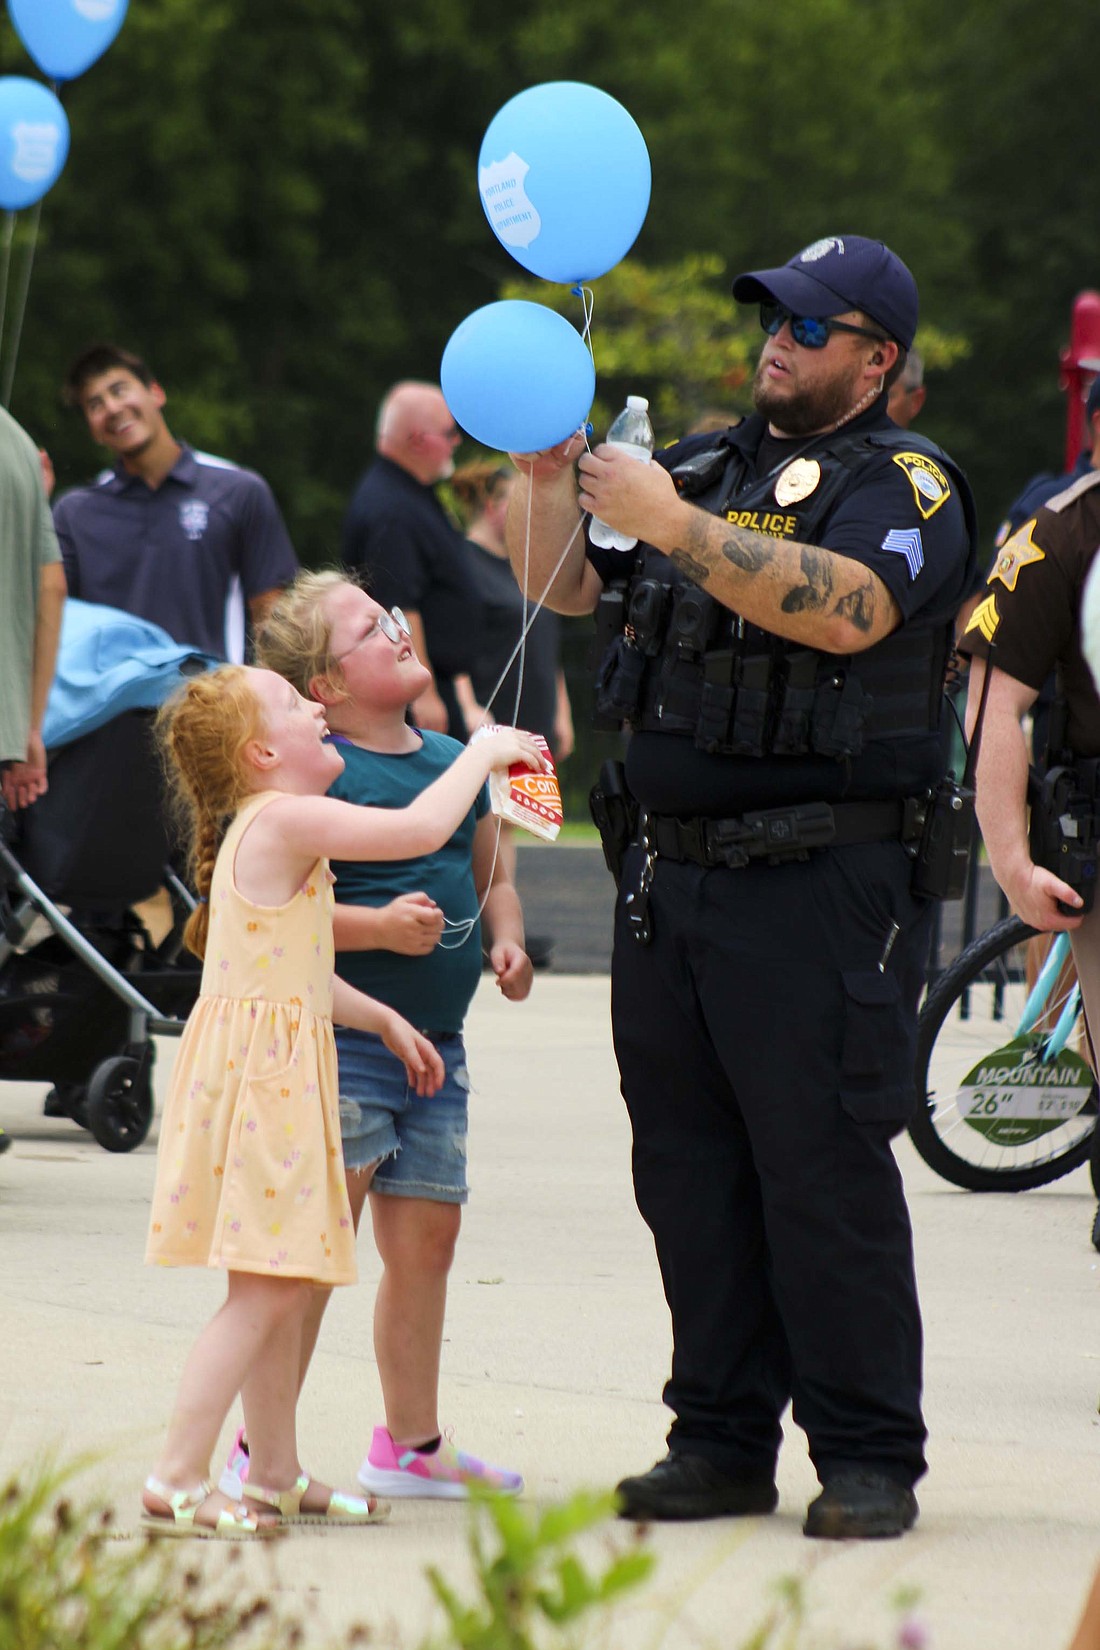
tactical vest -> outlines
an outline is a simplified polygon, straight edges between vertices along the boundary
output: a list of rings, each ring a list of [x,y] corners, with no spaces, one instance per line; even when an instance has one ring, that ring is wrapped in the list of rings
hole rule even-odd
[[[687,734],[707,753],[744,756],[857,756],[867,741],[927,734],[939,726],[943,680],[952,638],[954,612],[914,618],[864,652],[843,656],[819,652],[751,625],[682,576],[659,550],[639,543],[629,576],[605,589],[596,618],[601,656],[595,687],[598,725]],[[853,476],[885,448],[919,452],[936,460],[958,490],[966,518],[972,564],[977,556],[976,522],[968,483],[952,461],[931,442],[892,427],[861,432],[841,432],[797,453],[791,462],[813,456],[821,475],[808,498],[777,504],[775,485],[788,463],[759,479],[752,475],[752,459],[726,437],[716,446],[696,447],[669,467],[681,495],[720,516],[731,510],[762,520],[783,515],[786,541],[815,544]]]

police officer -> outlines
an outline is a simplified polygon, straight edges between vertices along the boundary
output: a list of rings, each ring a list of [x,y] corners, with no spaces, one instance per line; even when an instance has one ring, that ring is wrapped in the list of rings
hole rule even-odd
[[[990,681],[982,718],[977,774],[978,813],[994,876],[1018,915],[1039,931],[1068,930],[1093,1048],[1100,1019],[1100,905],[1085,912],[1084,890],[1095,889],[1097,816],[1100,811],[1100,697],[1085,653],[1096,659],[1099,641],[1094,568],[1100,539],[1100,396],[1089,421],[1092,446],[1078,472],[1003,544],[990,570],[986,595],[958,646],[972,657],[967,714],[974,726],[987,672]],[[1049,755],[1063,781],[1060,792],[1048,785],[1032,810],[1031,832],[1028,817],[1028,750],[1022,724],[1057,666],[1057,690]],[[1056,819],[1074,814],[1073,837],[1064,847]],[[1085,589],[1092,591],[1083,641],[1080,628]],[[1092,1237],[1100,1247],[1100,1219]],[[1071,768],[1072,791],[1065,790]]]
[[[1033,476],[1010,506],[994,537],[994,556],[989,571],[993,572],[1008,542],[1026,522],[1034,519],[1042,506],[1066,490],[1070,483],[1090,474],[1100,465],[1100,375],[1092,382],[1085,401],[1084,413],[1086,440],[1073,468],[1064,474],[1042,472]],[[1052,677],[1042,684],[1031,707],[1033,758],[1041,764],[1044,759],[1050,732],[1050,714],[1055,695],[1055,684]],[[983,586],[970,596],[962,609],[958,630],[964,631],[986,593]]]
[[[815,241],[783,266],[738,276],[734,297],[759,304],[765,339],[754,383],[756,414],[725,434],[688,438],[644,466],[605,446],[581,457],[579,494],[572,466],[580,441],[520,458],[509,533],[515,567],[521,567],[530,491],[532,592],[541,591],[585,510],[640,541],[635,552],[598,551],[577,535],[552,585],[550,603],[568,614],[595,610],[607,643],[598,686],[600,708],[631,726],[626,775],[642,820],[620,882],[613,967],[613,1032],[632,1135],[637,1204],[653,1233],[674,1328],[668,1457],[617,1487],[624,1516],[675,1520],[773,1511],[781,1416],[791,1400],[823,1487],[805,1518],[809,1536],[898,1536],[917,1516],[913,1485],[924,1471],[920,1323],[907,1207],[890,1144],[911,1111],[915,1012],[928,946],[930,900],[911,892],[912,852],[925,794],[938,775],[941,684],[953,617],[974,567],[968,490],[956,466],[931,443],[891,425],[885,401],[917,328],[917,290],[908,268],[882,243],[847,235]]]

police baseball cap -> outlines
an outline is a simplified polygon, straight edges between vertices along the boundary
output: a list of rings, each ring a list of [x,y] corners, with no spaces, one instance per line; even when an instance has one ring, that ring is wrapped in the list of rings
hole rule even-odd
[[[906,350],[911,346],[918,322],[918,298],[916,284],[907,266],[881,242],[856,236],[837,236],[816,240],[781,267],[747,272],[736,277],[731,290],[739,303],[773,299],[795,314],[820,319],[857,309],[865,314]]]

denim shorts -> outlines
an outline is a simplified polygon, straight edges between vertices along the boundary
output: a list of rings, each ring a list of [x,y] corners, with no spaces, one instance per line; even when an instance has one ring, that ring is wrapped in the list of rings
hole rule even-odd
[[[350,1172],[379,1161],[371,1186],[372,1192],[452,1203],[466,1203],[468,1192],[466,1177],[468,1075],[463,1038],[459,1032],[431,1038],[444,1062],[444,1083],[433,1096],[419,1096],[408,1084],[404,1066],[376,1035],[340,1028],[336,1034],[339,1071],[339,1107],[345,1166]]]

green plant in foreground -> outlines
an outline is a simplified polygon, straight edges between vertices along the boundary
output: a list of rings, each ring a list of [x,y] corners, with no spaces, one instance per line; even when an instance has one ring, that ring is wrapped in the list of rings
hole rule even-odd
[[[295,1650],[307,1641],[303,1623],[240,1582],[240,1550],[231,1544],[117,1540],[112,1511],[99,1501],[78,1505],[69,1496],[70,1481],[89,1461],[63,1467],[48,1462],[28,1468],[0,1489],[0,1650]],[[613,1517],[614,1497],[582,1493],[541,1510],[473,1486],[469,1531],[474,1593],[468,1602],[434,1565],[425,1572],[446,1619],[442,1634],[422,1642],[419,1650],[572,1650],[595,1641],[596,1629],[608,1629],[610,1609],[651,1575],[655,1560],[638,1531],[606,1541],[596,1566],[587,1566],[575,1552],[576,1541]],[[898,1623],[887,1644],[822,1635],[805,1576],[785,1576],[771,1587],[773,1601],[754,1630],[740,1629],[715,1641],[724,1650],[926,1650],[927,1631],[913,1613],[916,1594],[901,1591],[891,1600]],[[691,1587],[646,1643],[657,1650],[691,1598]],[[370,1627],[356,1624],[330,1647],[347,1649],[377,1641]],[[707,1634],[692,1630],[693,1639],[707,1646]]]
[[[229,1575],[215,1584],[190,1565],[172,1542],[143,1541],[137,1544],[116,1542],[111,1509],[101,1505],[77,1506],[68,1498],[68,1483],[79,1467],[58,1468],[47,1462],[27,1469],[0,1489],[0,1650],[217,1650],[230,1645],[236,1650],[290,1650],[303,1638],[300,1624],[278,1614],[263,1598],[240,1598],[232,1580],[236,1551],[225,1549]]]
[[[627,1546],[612,1546],[602,1571],[589,1571],[571,1548],[575,1538],[611,1517],[615,1510],[614,1496],[581,1493],[561,1504],[542,1509],[526,1508],[511,1499],[471,1486],[473,1505],[469,1541],[477,1593],[474,1602],[465,1603],[434,1565],[427,1568],[428,1579],[447,1616],[449,1632],[442,1644],[468,1650],[531,1650],[542,1644],[566,1646],[576,1643],[575,1629],[594,1612],[615,1602],[650,1575],[655,1558],[635,1536]]]
[[[747,1637],[738,1641],[736,1650],[830,1650],[839,1641],[823,1638],[821,1631],[809,1618],[810,1609],[805,1578],[800,1576],[785,1576],[774,1584],[775,1603],[761,1622]],[[884,1650],[925,1650],[929,1642],[927,1629],[914,1610],[920,1594],[912,1588],[900,1588],[890,1600],[897,1619],[896,1630]],[[838,1644],[838,1650],[878,1650],[866,1640],[854,1641],[846,1637]]]

